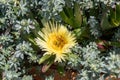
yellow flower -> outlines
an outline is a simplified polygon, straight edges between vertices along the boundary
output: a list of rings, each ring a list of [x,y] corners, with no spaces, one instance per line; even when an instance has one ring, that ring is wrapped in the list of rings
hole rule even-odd
[[[42,51],[46,51],[47,52],[43,55],[49,54],[57,56],[55,58],[55,62],[58,61],[58,62],[62,62],[62,59],[64,62],[67,55],[67,53],[71,52],[70,51],[70,47],[71,49],[76,43],[75,37],[70,31],[69,32],[65,26],[55,23],[53,23],[49,22],[51,23],[46,23],[45,26],[45,28],[44,28],[40,31],[37,33],[41,36],[39,38],[38,36],[35,40],[38,46],[44,50]]]

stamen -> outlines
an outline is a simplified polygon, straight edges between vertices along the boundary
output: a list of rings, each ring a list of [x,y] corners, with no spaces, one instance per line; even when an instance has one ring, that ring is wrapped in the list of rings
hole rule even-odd
[[[67,42],[65,38],[66,37],[64,37],[61,35],[56,35],[54,41],[53,40],[53,45],[58,49],[62,49],[63,48],[66,43],[67,45]]]

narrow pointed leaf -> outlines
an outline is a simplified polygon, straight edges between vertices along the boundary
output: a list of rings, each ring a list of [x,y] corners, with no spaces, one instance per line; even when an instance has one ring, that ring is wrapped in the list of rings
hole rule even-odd
[[[75,27],[80,27],[82,23],[82,16],[79,4],[75,3],[74,9],[75,7],[74,12],[74,23]]]

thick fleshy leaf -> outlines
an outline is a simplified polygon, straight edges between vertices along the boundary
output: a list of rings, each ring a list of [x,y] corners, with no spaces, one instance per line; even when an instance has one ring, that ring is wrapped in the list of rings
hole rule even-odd
[[[51,55],[47,54],[45,55],[41,58],[40,58],[38,63],[41,64],[42,63],[51,57]]]
[[[80,5],[76,3],[74,7],[75,8],[74,11],[74,23],[75,27],[80,27],[82,23],[82,16],[81,11],[79,6]]]
[[[64,67],[60,65],[59,66],[58,64],[57,69],[60,74],[64,74]]]
[[[50,56],[48,59],[47,57],[47,62],[42,68],[42,72],[46,72],[54,62],[55,58],[55,55]]]
[[[78,42],[82,42],[84,40],[89,38],[90,36],[89,28],[87,27],[82,27],[77,29],[76,30],[75,28],[73,32],[77,38]]]
[[[101,28],[104,30],[110,29],[114,27],[114,26],[111,25],[108,20],[108,15],[105,13],[102,18],[101,23]]]
[[[64,22],[72,26],[73,26],[73,19],[72,21],[73,17],[73,10],[71,8],[65,7],[61,13],[60,11],[60,15]]]
[[[108,45],[118,47],[120,47],[120,42],[108,42]]]
[[[114,26],[119,26],[120,24],[120,15],[119,17],[120,11],[120,5],[118,3],[115,8],[111,8],[110,11],[110,23]]]
[[[60,12],[60,15],[63,21],[68,24],[72,26],[73,28],[77,28],[81,26],[82,22],[82,16],[79,4],[75,3],[74,6],[74,8],[71,8],[66,6],[63,10],[64,11]]]

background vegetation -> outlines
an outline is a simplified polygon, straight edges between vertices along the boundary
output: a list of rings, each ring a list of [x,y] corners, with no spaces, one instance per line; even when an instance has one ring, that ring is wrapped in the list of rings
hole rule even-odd
[[[106,77],[111,75],[117,78],[120,78],[120,4],[119,0],[0,0],[0,71],[1,77],[0,75],[1,80],[34,80],[34,78],[33,74],[30,74],[31,69],[35,68],[41,70],[37,72],[39,73],[44,66],[44,62],[43,64],[38,64],[44,52],[43,53],[36,44],[34,40],[38,35],[38,32],[43,26],[45,22],[53,20],[59,23],[64,25],[75,34],[78,43],[75,47],[71,49],[73,51],[72,52],[69,56],[67,61],[62,63],[54,63],[55,68],[54,69],[59,72],[57,73],[64,74],[68,70],[74,70],[77,74],[75,80],[104,80]],[[47,76],[43,74],[40,75],[43,75],[45,80],[53,80],[54,78],[54,73],[48,76],[47,78]]]

